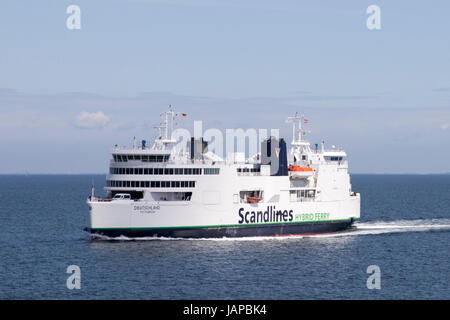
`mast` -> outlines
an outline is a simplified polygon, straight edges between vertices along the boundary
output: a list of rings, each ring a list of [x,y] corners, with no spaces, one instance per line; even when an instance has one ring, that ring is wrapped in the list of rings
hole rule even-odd
[[[310,147],[310,143],[302,138],[303,136],[310,132],[303,129],[303,124],[308,122],[306,121],[304,116],[299,114],[296,112],[295,116],[289,117],[285,121],[293,124],[293,136],[291,145],[292,145],[291,153],[297,154],[297,159],[302,154],[311,152]]]
[[[172,144],[176,143],[176,140],[173,140],[171,136],[173,131],[176,114],[172,109],[171,105],[169,105],[168,111],[164,112],[161,116],[163,120],[163,123],[158,126],[154,126],[159,130],[159,138],[154,142],[160,145],[163,149],[167,149],[168,148],[170,144]]]
[[[293,132],[292,145],[297,145],[295,146],[304,145],[309,145],[309,142],[305,141],[303,141],[302,137],[308,133],[310,132],[308,131],[303,129],[302,124],[306,122],[305,117],[296,113],[295,116],[289,117],[285,121],[293,124]],[[297,123],[297,129],[296,126],[296,121]]]

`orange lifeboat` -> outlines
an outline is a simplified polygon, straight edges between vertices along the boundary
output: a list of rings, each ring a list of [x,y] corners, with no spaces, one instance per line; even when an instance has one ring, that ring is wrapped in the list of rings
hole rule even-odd
[[[289,171],[300,172],[304,172],[313,171],[311,167],[301,167],[297,165],[289,165],[288,170]]]
[[[263,199],[259,197],[247,197],[248,204],[249,203],[257,203],[261,201]]]

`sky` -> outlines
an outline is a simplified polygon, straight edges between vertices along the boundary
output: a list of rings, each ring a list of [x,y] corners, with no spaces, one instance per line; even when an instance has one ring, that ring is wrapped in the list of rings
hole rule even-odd
[[[309,140],[314,144],[323,140],[329,145],[341,146],[348,152],[350,173],[450,173],[450,39],[450,1],[377,1],[347,0],[341,1],[245,0],[108,0],[42,0],[38,1],[2,0],[0,6],[0,173],[107,173],[111,149],[115,144],[130,145],[133,138],[151,140],[156,136],[153,127],[159,123],[159,116],[170,104],[178,111],[189,115],[176,123],[191,130],[193,120],[204,120],[203,128],[279,128],[282,136],[291,139],[291,128],[283,120],[298,111],[308,119]],[[370,15],[365,12],[371,4],[380,7],[381,30],[368,30],[366,23]],[[81,9],[80,29],[68,29],[66,23],[71,14],[65,11],[72,4]]]

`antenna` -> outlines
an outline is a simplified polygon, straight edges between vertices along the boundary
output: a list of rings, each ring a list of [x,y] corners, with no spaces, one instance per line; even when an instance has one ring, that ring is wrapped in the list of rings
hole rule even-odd
[[[92,179],[91,195],[91,201],[95,200],[95,191],[94,180]]]

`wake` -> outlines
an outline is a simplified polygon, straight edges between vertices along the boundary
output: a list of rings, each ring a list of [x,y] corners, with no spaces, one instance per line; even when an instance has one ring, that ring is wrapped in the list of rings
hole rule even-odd
[[[359,222],[355,223],[353,228],[349,230],[341,232],[326,234],[314,235],[308,237],[336,237],[349,236],[372,235],[392,233],[413,232],[445,231],[450,231],[450,219],[441,218],[439,219],[426,219],[406,220],[384,221]]]

